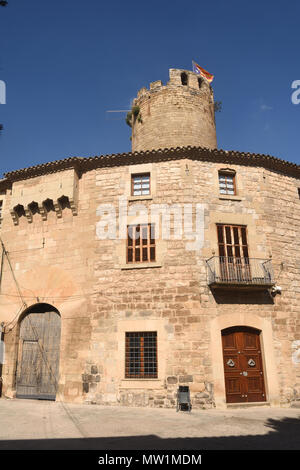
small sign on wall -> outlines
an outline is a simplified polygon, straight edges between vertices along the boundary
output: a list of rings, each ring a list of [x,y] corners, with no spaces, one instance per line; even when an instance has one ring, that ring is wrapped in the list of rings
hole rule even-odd
[[[297,340],[292,343],[292,351],[293,349],[292,356],[292,360],[293,364],[299,364],[300,362],[300,340]]]

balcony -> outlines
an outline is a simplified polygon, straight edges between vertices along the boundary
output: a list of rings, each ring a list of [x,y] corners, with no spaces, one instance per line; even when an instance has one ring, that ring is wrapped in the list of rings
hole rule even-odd
[[[265,289],[272,287],[275,283],[273,270],[271,260],[269,259],[246,258],[230,257],[220,257],[214,256],[206,261],[207,269],[208,285],[213,288],[230,288],[235,287]]]

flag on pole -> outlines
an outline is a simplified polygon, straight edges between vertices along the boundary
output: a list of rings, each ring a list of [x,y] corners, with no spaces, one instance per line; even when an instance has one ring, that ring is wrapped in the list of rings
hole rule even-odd
[[[201,67],[196,63],[193,61],[192,60],[193,72],[202,76],[203,77],[210,83],[213,81],[214,77],[215,76],[211,74]]]

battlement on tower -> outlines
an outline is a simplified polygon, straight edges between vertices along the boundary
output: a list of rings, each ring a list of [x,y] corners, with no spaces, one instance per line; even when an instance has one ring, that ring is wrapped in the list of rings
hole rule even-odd
[[[201,93],[208,91],[211,95],[213,100],[213,90],[211,86],[207,80],[194,73],[194,72],[182,69],[169,69],[169,77],[170,79],[165,86],[162,81],[158,80],[150,83],[149,88],[144,87],[139,90],[137,94],[137,99],[149,96],[149,93],[161,91],[164,87],[180,86],[180,87],[184,86],[191,90]]]

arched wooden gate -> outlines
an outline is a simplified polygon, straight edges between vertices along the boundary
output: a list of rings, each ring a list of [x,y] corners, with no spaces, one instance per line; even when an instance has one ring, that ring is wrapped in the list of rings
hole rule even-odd
[[[46,399],[51,400],[56,399],[59,364],[61,325],[61,320],[58,311],[53,307],[47,304],[37,304],[26,312],[20,323],[20,332],[18,356],[16,383],[16,398]]]

